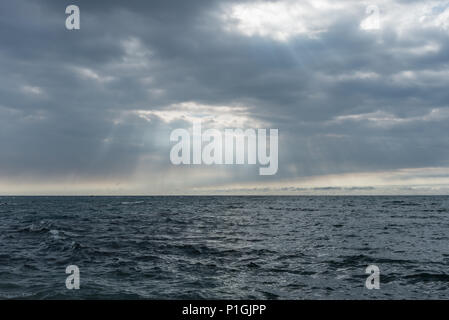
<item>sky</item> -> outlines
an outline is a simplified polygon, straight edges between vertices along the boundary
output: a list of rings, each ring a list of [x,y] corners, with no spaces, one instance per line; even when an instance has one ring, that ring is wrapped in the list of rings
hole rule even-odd
[[[360,0],[272,1],[197,0],[179,1],[82,1],[17,0],[0,2],[0,195],[122,195],[197,194],[449,194],[449,1]],[[170,133],[177,128],[191,128],[193,120],[201,120],[207,128],[276,128],[279,132],[279,163],[276,175],[259,176],[258,165],[173,165],[170,161]],[[78,5],[80,13],[80,30],[67,30],[65,7],[72,4]]]

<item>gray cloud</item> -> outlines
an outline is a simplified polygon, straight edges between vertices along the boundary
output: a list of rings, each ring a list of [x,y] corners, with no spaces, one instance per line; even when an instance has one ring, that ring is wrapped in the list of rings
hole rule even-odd
[[[152,158],[144,166],[148,171],[169,172],[174,169],[169,162],[169,131],[178,126],[190,126],[184,122],[165,122],[157,116],[148,121],[135,115],[134,110],[165,111],[177,104],[191,101],[208,106],[246,106],[250,118],[280,130],[279,171],[275,177],[258,177],[256,168],[226,169],[226,175],[212,177],[213,181],[197,182],[193,176],[176,169],[180,180],[190,186],[253,182],[271,182],[276,179],[355,172],[448,166],[449,71],[448,30],[443,23],[435,26],[427,22],[390,23],[397,15],[395,4],[410,8],[410,20],[418,2],[384,1],[381,13],[387,16],[381,30],[373,32],[360,29],[365,7],[356,1],[342,2],[345,8],[325,13],[329,20],[325,30],[314,36],[295,34],[285,42],[266,35],[246,35],[235,30],[228,30],[221,16],[230,6],[243,2],[199,0],[174,2],[162,1],[72,1],[81,8],[81,30],[68,32],[64,27],[66,3],[58,1],[16,1],[0,3],[0,67],[2,71],[0,82],[0,177],[9,180],[33,178],[38,180],[74,176],[84,179],[114,179],[126,181],[133,178],[145,158]],[[444,12],[446,2],[432,2],[435,17]],[[152,181],[153,188],[157,189],[159,181]]]

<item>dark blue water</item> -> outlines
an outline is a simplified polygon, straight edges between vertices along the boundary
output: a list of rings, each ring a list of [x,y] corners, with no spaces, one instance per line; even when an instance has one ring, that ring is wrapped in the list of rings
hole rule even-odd
[[[93,298],[222,299],[258,298],[265,299],[376,299],[449,298],[449,196],[421,197],[0,197],[0,298],[68,299]],[[380,290],[365,289],[365,268],[372,263],[380,268]],[[80,268],[81,285],[79,290],[67,290],[65,268],[69,265],[76,265]]]

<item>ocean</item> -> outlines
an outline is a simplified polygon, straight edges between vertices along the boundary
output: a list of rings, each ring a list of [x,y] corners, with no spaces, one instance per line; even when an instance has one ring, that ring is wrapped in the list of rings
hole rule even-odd
[[[449,299],[449,197],[445,196],[191,196],[152,196],[146,197],[0,197],[0,298],[5,299],[327,299]],[[66,268],[70,265],[78,266],[80,276],[80,289],[66,289]],[[379,267],[380,288],[370,290],[364,285],[369,275],[364,272],[370,264]]]

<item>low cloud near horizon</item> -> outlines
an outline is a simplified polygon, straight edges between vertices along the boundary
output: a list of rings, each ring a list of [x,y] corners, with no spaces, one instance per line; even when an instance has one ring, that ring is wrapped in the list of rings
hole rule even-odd
[[[356,0],[276,1],[193,0],[183,1],[35,1],[16,0],[0,2],[0,194],[326,194],[449,194],[449,1],[411,1],[399,0],[361,1]],[[176,128],[190,128],[194,119],[203,119],[205,126],[220,128],[277,128],[279,132],[279,170],[275,176],[258,176],[259,165],[174,166],[170,161],[170,132]],[[71,4],[79,5],[81,13],[81,29],[68,31],[65,27],[65,7]],[[369,25],[374,13],[366,8],[375,4],[379,10],[379,29]]]

